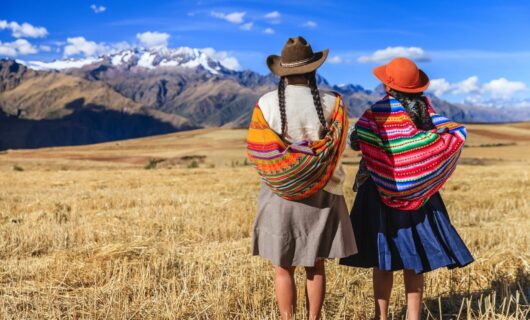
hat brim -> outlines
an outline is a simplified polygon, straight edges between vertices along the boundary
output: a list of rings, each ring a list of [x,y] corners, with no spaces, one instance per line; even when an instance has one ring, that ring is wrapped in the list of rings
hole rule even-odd
[[[328,55],[329,49],[314,53],[314,59],[310,62],[306,64],[300,66],[294,67],[285,67],[281,65],[281,57],[277,55],[270,55],[267,59],[267,65],[271,72],[276,75],[281,76],[295,75],[309,73],[314,71],[320,67],[325,61]]]
[[[420,80],[417,86],[411,87],[402,87],[394,83],[388,83],[388,77],[386,73],[386,65],[385,65],[374,68],[372,73],[384,84],[391,88],[401,92],[412,93],[417,93],[425,91],[429,86],[430,82],[428,77],[426,73],[419,69],[420,76]]]

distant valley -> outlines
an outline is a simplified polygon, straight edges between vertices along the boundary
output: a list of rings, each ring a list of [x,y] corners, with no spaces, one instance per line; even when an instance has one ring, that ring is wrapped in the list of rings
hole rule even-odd
[[[259,96],[276,88],[277,78],[269,74],[264,76],[250,70],[240,71],[231,69],[229,65],[208,55],[207,51],[184,47],[175,49],[133,49],[95,59],[75,60],[63,60],[51,62],[0,60],[0,150],[86,144],[146,136],[199,128],[220,127],[243,127],[247,125],[254,105]],[[435,108],[441,113],[461,122],[504,122],[530,120],[530,114],[516,114],[510,110],[452,104],[431,95]],[[323,77],[318,77],[319,86],[323,89],[333,90],[343,94],[350,117],[357,117],[382,95],[381,88],[369,90],[357,85],[331,85]]]

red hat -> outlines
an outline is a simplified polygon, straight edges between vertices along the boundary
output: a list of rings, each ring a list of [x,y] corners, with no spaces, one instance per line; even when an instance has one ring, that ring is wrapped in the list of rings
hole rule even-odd
[[[399,57],[394,59],[387,64],[376,68],[373,71],[374,75],[384,84],[391,88],[401,92],[416,93],[425,91],[429,85],[429,77],[420,69],[417,66],[412,60],[403,57]]]

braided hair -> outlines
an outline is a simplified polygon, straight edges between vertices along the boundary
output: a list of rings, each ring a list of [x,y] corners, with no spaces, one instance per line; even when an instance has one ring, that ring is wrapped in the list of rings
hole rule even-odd
[[[422,92],[418,93],[407,93],[399,91],[392,89],[390,89],[388,93],[395,98],[404,106],[412,120],[418,129],[425,130],[429,130],[435,127],[434,125],[428,111],[428,107]]]
[[[278,86],[278,91],[279,105],[281,117],[281,132],[282,136],[285,136],[287,129],[287,124],[285,103],[285,97],[286,77],[282,76],[280,79]]]
[[[313,97],[313,101],[321,124],[321,129],[318,136],[322,139],[327,133],[329,130],[324,114],[322,105],[322,101],[316,82],[316,72],[312,72],[303,75],[307,79],[310,90]],[[285,136],[287,129],[287,123],[285,105],[285,97],[286,77],[281,77],[278,87],[278,91],[279,103],[281,118],[281,130],[282,136]]]

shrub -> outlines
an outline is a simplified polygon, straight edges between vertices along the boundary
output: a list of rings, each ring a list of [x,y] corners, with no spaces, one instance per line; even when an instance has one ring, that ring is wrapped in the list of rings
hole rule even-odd
[[[157,164],[165,160],[161,159],[158,159],[152,158],[153,159],[149,159],[148,163],[145,165],[144,169],[148,170],[153,169],[155,169],[157,166]]]
[[[198,168],[199,166],[199,165],[198,161],[194,159],[195,160],[193,160],[190,162],[189,162],[187,167],[190,168]]]

